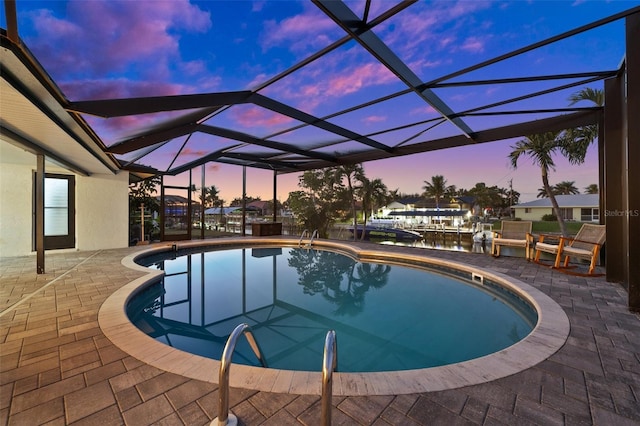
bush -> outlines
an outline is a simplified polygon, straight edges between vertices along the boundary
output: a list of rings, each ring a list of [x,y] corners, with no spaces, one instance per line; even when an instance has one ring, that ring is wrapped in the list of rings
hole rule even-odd
[[[553,214],[546,214],[542,216],[542,221],[557,221],[557,217]]]

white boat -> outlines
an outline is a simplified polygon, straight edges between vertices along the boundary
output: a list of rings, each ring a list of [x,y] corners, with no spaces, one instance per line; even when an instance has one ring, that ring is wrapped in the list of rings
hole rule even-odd
[[[396,228],[382,227],[367,225],[366,227],[358,226],[357,231],[357,237],[359,240],[362,236],[363,228],[365,233],[364,238],[366,240],[383,242],[381,241],[404,242],[408,242],[413,243],[423,239],[423,237],[420,233]],[[349,227],[348,229],[353,235],[353,227]]]
[[[476,226],[475,231],[473,234],[473,239],[474,243],[479,243],[492,241],[493,237],[492,224],[490,223],[477,223]]]

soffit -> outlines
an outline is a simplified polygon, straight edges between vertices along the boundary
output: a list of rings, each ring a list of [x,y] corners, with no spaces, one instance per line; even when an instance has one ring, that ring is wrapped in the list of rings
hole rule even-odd
[[[100,146],[60,104],[16,55],[9,49],[2,47],[0,53],[3,66],[2,78],[0,82],[0,109],[2,113],[0,121],[3,128],[0,137],[3,141],[16,145],[32,153],[39,151],[50,157],[59,159],[58,164],[64,167],[89,174],[116,173],[119,169],[119,165],[115,159],[103,151],[104,146]]]

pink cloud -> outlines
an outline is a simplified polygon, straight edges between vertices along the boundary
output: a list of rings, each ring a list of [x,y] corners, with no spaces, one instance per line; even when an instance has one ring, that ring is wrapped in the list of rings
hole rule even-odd
[[[279,22],[273,20],[265,21],[261,44],[264,51],[266,51],[273,47],[284,46],[293,52],[304,52],[310,49],[316,49],[326,46],[330,41],[326,34],[337,31],[334,23],[329,18],[314,7],[310,7],[303,3],[308,10],[302,13],[283,20]]]
[[[392,20],[393,24],[385,24],[377,31],[388,44],[407,62],[411,62],[421,58],[428,58],[430,54],[453,46],[456,40],[460,38],[460,33],[476,26],[466,25],[476,11],[491,8],[491,2],[481,1],[469,1],[461,0],[456,2],[433,2],[422,8],[409,9]],[[490,23],[485,22],[482,27],[486,29]]]
[[[261,12],[265,4],[265,1],[253,1],[252,6],[252,12]]]
[[[468,37],[463,43],[460,47],[460,49],[473,53],[480,53],[484,51],[485,42],[476,37]]]
[[[89,1],[72,1],[67,4],[67,19],[56,18],[47,10],[38,10],[30,14],[37,36],[27,42],[48,71],[58,82],[67,78],[80,78],[90,74],[96,76],[107,76],[116,73],[131,73],[158,81],[168,76],[170,65],[180,61],[178,37],[174,30],[181,29],[193,32],[206,31],[211,25],[210,15],[185,0],[154,1],[151,8],[147,2],[137,1],[111,1],[107,2]]]
[[[428,106],[418,108],[411,110],[409,114],[413,116],[414,115],[418,115],[422,116],[424,115],[428,116],[432,115],[437,112],[436,111],[432,106],[428,105]]]
[[[383,122],[387,120],[387,117],[385,116],[368,116],[362,120],[363,122],[368,124],[370,123],[374,123]]]
[[[451,7],[447,7],[447,12],[450,19],[455,19],[461,16],[468,16],[476,11],[488,8],[492,5],[490,1],[473,1],[459,0]],[[449,2],[444,3],[448,6],[450,6]]]
[[[368,53],[358,48],[353,48],[348,50],[336,51],[318,61],[312,63],[303,69],[289,76],[286,84],[276,84],[267,88],[261,93],[286,102],[306,112],[313,114],[319,105],[342,99],[346,95],[357,93],[364,89],[398,82],[397,78],[384,66],[376,62],[372,62]]]
[[[193,60],[195,61],[190,61],[180,64],[180,68],[185,74],[190,75],[196,75],[201,74],[206,72],[206,65],[204,61],[198,60]]]
[[[501,89],[498,87],[491,87],[486,89],[485,93],[487,96],[491,96],[495,93],[496,93]]]
[[[180,156],[198,157],[202,157],[205,156],[210,153],[210,151],[200,150],[195,150],[188,148],[186,148],[181,151]]]
[[[230,113],[234,120],[242,126],[253,128],[257,126],[268,128],[286,123],[291,123],[293,119],[256,106],[248,106],[250,107],[236,108],[231,108]]]
[[[351,93],[356,92],[366,86],[383,84],[395,81],[396,77],[385,67],[378,63],[369,63],[364,65],[346,70],[341,74],[331,77],[327,86],[327,95],[336,97]]]
[[[445,37],[440,40],[439,43],[440,47],[443,48],[449,45],[454,42],[455,42],[455,37],[451,36],[447,37]]]
[[[460,102],[465,100],[468,99],[473,98],[477,95],[476,94],[475,92],[465,92],[467,93],[463,93],[450,96],[449,99],[456,102]]]

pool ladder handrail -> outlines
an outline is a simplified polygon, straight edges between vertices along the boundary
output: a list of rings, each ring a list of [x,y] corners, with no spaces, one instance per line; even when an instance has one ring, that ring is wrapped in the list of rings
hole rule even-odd
[[[229,337],[224,348],[220,362],[219,379],[219,396],[218,417],[211,422],[210,426],[233,426],[237,425],[237,417],[229,411],[229,377],[232,358],[237,341],[241,334],[244,334],[251,348],[263,367],[267,368],[267,362],[248,324],[242,323],[235,328]]]
[[[305,228],[301,234],[298,244],[298,247],[301,247],[302,241],[305,235],[309,235],[309,230]]]
[[[309,231],[308,229],[304,229],[301,235],[298,243],[298,247],[302,247],[302,241],[305,235],[309,236]],[[311,235],[308,245],[310,248],[312,244],[314,239],[318,237],[318,231],[316,228]]]
[[[322,371],[322,388],[321,411],[321,426],[331,426],[332,398],[332,386],[333,372],[337,370],[337,342],[335,330],[331,330],[326,334],[324,349]]]

